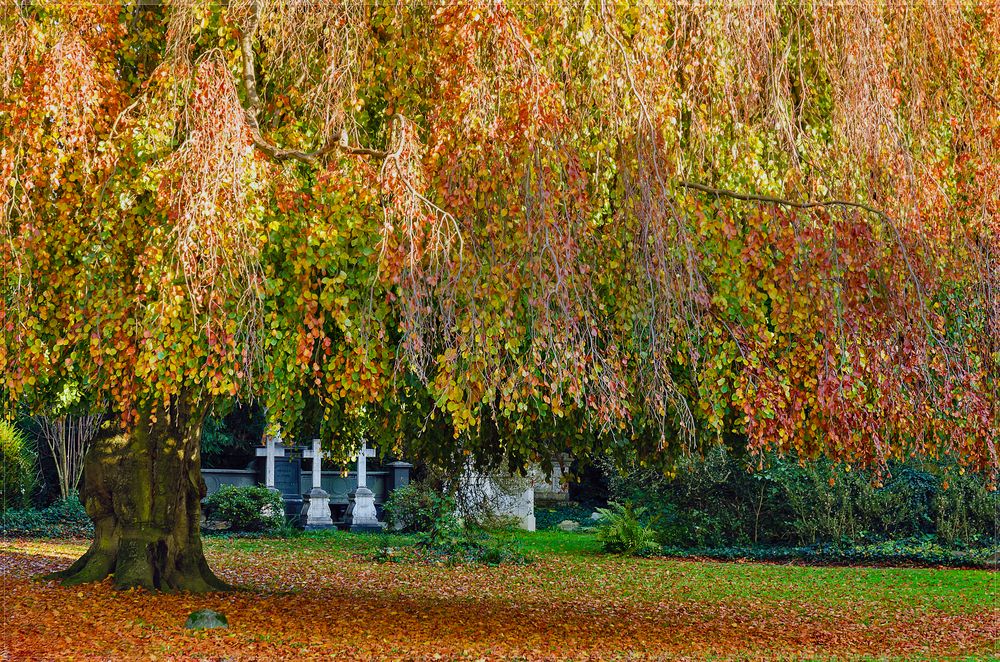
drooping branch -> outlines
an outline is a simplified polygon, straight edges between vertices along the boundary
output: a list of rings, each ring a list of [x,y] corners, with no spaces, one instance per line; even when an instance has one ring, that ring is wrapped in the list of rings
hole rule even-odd
[[[283,148],[264,138],[261,134],[258,119],[260,100],[257,88],[257,79],[255,61],[253,50],[253,36],[256,23],[256,18],[250,27],[243,32],[240,43],[243,83],[249,105],[247,109],[247,117],[255,147],[271,158],[279,161],[294,160],[309,164],[313,164],[332,152],[337,151],[353,155],[370,156],[384,160],[390,152],[367,148],[350,146],[346,130],[342,129],[339,136],[330,135],[321,148],[311,151]]]
[[[779,205],[804,210],[820,208],[837,207],[860,209],[876,216],[882,220],[891,231],[895,239],[918,297],[919,304],[918,309],[924,325],[940,347],[950,369],[951,361],[947,346],[932,325],[927,314],[928,307],[925,298],[925,293],[913,267],[908,253],[893,219],[884,211],[860,202],[835,199],[831,200],[799,202],[771,196],[743,193],[725,189],[712,187],[689,181],[683,180],[678,183],[682,187],[714,195],[738,200]]]
[[[751,201],[768,203],[800,209],[809,209],[831,207],[844,207],[861,209],[877,216],[888,222],[892,219],[883,211],[860,202],[835,199],[834,200],[799,202],[771,196],[742,193],[726,189],[712,187],[689,181],[682,181],[678,184],[684,188],[695,190],[714,195],[745,201]]]

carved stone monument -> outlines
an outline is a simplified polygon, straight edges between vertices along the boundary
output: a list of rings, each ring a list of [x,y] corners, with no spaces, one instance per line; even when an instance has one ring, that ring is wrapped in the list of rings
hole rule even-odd
[[[303,527],[307,530],[330,528],[333,524],[329,504],[329,494],[321,488],[321,462],[323,453],[321,449],[321,443],[319,439],[312,439],[312,448],[303,451],[303,457],[312,459],[312,488],[307,496],[308,502],[303,505],[300,520]]]
[[[345,521],[352,532],[381,532],[385,524],[378,522],[373,493],[367,486],[367,457],[375,457],[375,450],[366,448],[368,444],[364,443],[358,455],[357,462],[358,487],[349,495],[349,503],[345,516]]]
[[[275,482],[275,457],[285,457],[282,439],[280,433],[274,436],[268,437],[264,448],[257,448],[256,453],[257,457],[265,457],[265,486],[272,491],[278,492]]]
[[[265,458],[265,486],[269,489],[282,495],[286,517],[293,520],[299,516],[302,505],[302,498],[300,485],[301,463],[299,458],[287,456],[280,432],[268,438],[265,447],[257,449],[256,456]]]

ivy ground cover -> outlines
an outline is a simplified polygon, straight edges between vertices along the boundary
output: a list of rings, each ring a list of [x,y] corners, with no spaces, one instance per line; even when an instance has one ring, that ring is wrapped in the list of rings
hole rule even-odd
[[[981,570],[822,567],[626,558],[601,554],[591,535],[547,532],[517,535],[521,545],[536,558],[532,565],[499,567],[376,562],[372,559],[377,546],[409,543],[402,537],[367,537],[338,533],[282,539],[207,539],[207,556],[221,578],[247,588],[233,593],[200,595],[113,591],[108,583],[66,588],[31,576],[66,566],[86,549],[85,541],[0,541],[3,606],[1,659],[208,659],[212,660],[353,659],[997,659],[1000,616],[997,573]],[[193,632],[182,628],[188,613],[205,607],[226,613],[230,629]]]

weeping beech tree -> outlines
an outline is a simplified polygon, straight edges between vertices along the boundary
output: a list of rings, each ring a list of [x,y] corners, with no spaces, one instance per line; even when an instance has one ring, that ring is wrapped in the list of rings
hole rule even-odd
[[[70,584],[114,575],[116,585],[200,591],[223,587],[204,562],[199,539],[199,435],[205,413],[222,398],[261,398],[276,425],[294,426],[306,403],[321,414],[325,442],[341,451],[351,444],[344,423],[362,416],[393,443],[434,455],[527,462],[559,450],[590,457],[634,451],[651,460],[718,442],[879,467],[909,454],[953,454],[964,467],[996,477],[1000,346],[1000,59],[1000,24],[994,7],[940,3],[776,3],[549,2],[392,3],[259,0],[95,3],[0,0],[0,324],[3,397],[39,408],[70,380],[110,407],[113,424],[88,453],[82,494],[97,531],[92,548],[62,575]]]

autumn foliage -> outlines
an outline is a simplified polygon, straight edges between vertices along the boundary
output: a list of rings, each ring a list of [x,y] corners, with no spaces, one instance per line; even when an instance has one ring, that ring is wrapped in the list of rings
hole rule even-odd
[[[579,453],[632,446],[649,455],[719,440],[876,466],[910,453],[953,454],[967,467],[997,474],[1000,341],[1000,60],[1000,22],[994,6],[764,3],[729,8],[712,3],[612,2],[333,3],[317,2],[20,3],[4,0],[0,29],[0,308],[2,385],[10,399],[42,401],[67,379],[83,384],[93,400],[112,402],[126,430],[167,402],[261,395],[274,419],[292,426],[308,403],[318,403],[334,446],[344,422],[364,414],[399,442],[403,430],[439,430],[440,435],[406,436],[433,451],[508,455],[525,460],[558,448]]]

